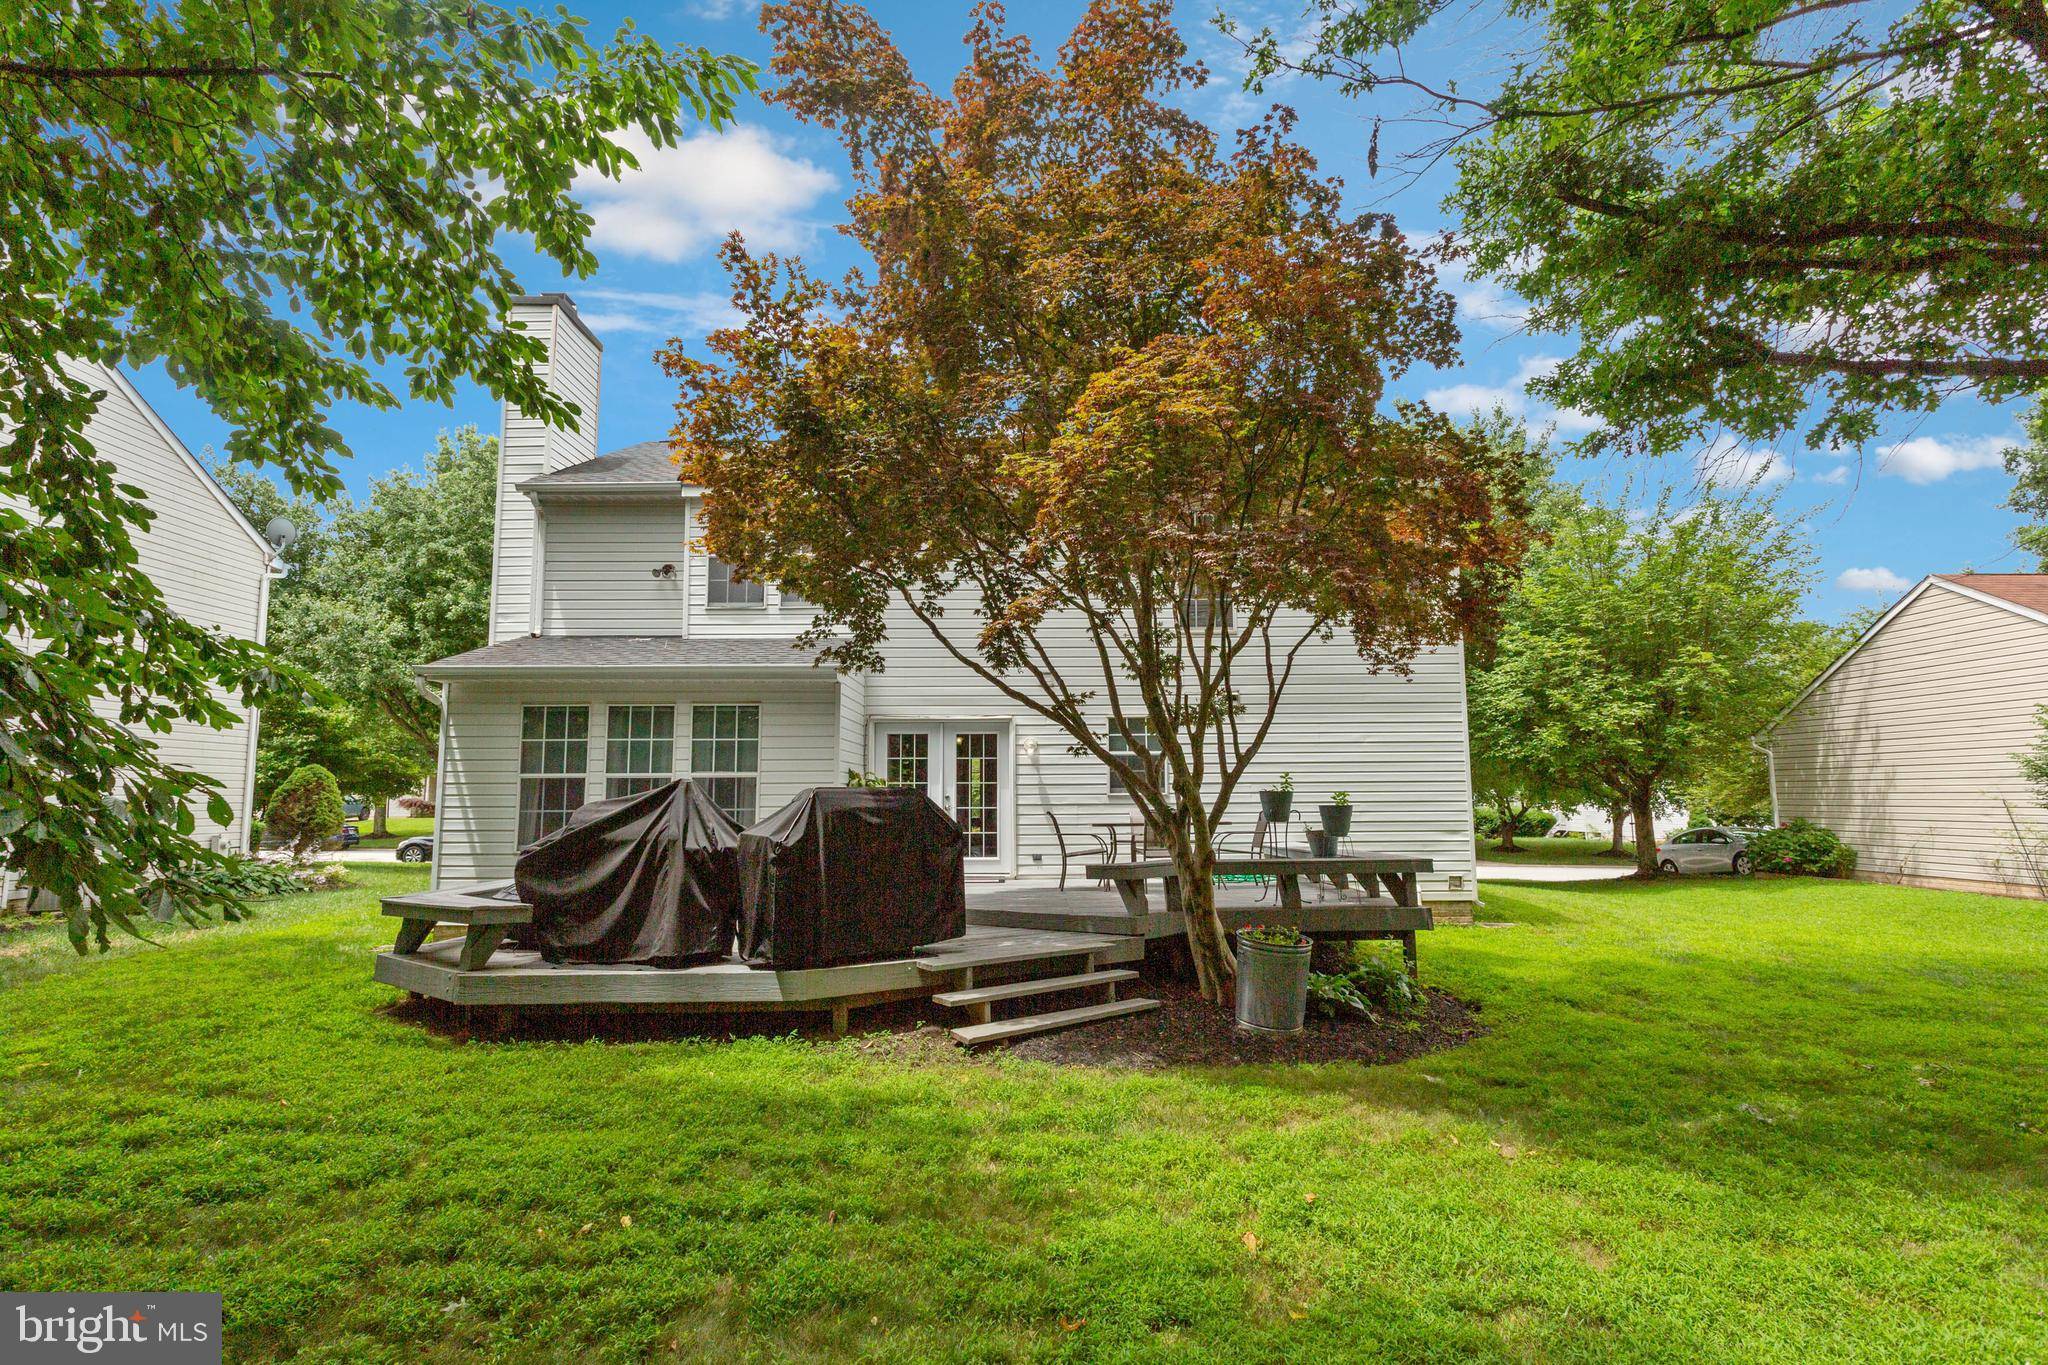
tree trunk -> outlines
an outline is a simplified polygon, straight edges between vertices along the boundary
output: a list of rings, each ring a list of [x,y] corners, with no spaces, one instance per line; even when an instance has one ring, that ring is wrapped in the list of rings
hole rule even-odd
[[[1657,876],[1657,841],[1655,835],[1650,790],[1645,786],[1632,794],[1631,805],[1634,824],[1637,875],[1643,877]]]
[[[1496,846],[1500,851],[1513,852],[1520,851],[1515,841],[1516,829],[1519,823],[1519,816],[1513,809],[1510,803],[1504,801],[1496,803],[1496,811],[1499,821],[1496,837]]]
[[[1611,841],[1609,853],[1617,857],[1625,855],[1624,825],[1626,818],[1626,809],[1622,803],[1617,802],[1610,806],[1609,811],[1611,822]]]
[[[381,799],[371,801],[372,817],[372,837],[384,837],[389,835],[388,820],[388,802]]]
[[[1187,942],[1201,994],[1212,1003],[1225,1004],[1233,1000],[1235,961],[1216,909],[1214,885],[1215,854],[1206,844],[1198,848],[1186,829],[1172,830],[1172,854],[1178,877],[1180,907],[1184,917]]]

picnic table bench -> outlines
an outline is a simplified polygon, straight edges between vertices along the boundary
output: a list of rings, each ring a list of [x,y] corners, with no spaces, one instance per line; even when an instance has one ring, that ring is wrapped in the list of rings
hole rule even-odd
[[[458,961],[462,971],[480,971],[511,928],[532,922],[533,906],[492,894],[504,883],[387,896],[382,902],[382,914],[402,920],[392,951],[400,955],[416,954],[434,928],[441,924],[458,924],[466,930]]]
[[[1391,903],[1379,901],[1376,914],[1359,916],[1359,926],[1348,928],[1321,928],[1310,931],[1314,936],[1330,938],[1393,938],[1399,940],[1410,976],[1416,974],[1416,931],[1433,928],[1433,915],[1419,900],[1419,873],[1434,870],[1431,858],[1372,854],[1328,856],[1283,855],[1218,858],[1214,870],[1216,876],[1267,877],[1275,882],[1281,914],[1262,918],[1285,922],[1288,912],[1303,912],[1301,879],[1327,878],[1341,890],[1355,877],[1364,889],[1383,886]],[[1090,880],[1109,880],[1116,888],[1128,913],[1138,917],[1149,913],[1146,883],[1161,880],[1169,913],[1181,913],[1179,875],[1170,859],[1150,859],[1087,865],[1085,871]]]

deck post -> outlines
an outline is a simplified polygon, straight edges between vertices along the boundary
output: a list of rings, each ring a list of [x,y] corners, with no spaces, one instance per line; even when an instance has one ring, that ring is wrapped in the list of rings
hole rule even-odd
[[[844,1037],[849,1030],[849,1006],[843,1001],[832,1003],[830,1012],[831,1020],[830,1026],[833,1037]]]
[[[410,955],[417,952],[435,926],[435,921],[431,919],[408,919],[401,921],[393,946],[393,952],[400,955]]]
[[[458,963],[462,970],[469,971],[481,970],[507,933],[506,924],[487,924],[468,925]]]

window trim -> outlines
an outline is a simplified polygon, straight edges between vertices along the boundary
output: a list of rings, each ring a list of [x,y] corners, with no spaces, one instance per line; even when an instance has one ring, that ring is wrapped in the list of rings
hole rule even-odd
[[[642,793],[675,780],[676,702],[606,701],[603,705],[605,719],[603,779],[602,789],[606,800]],[[651,763],[653,746],[664,742],[669,746],[669,760],[666,768],[652,768],[642,771],[630,767],[614,768],[612,745],[623,744],[630,765],[634,744],[647,744]],[[669,732],[666,737],[651,733],[644,740],[630,735],[633,710],[645,710],[653,713],[668,712]],[[625,737],[615,739],[611,733],[613,714],[626,712],[629,732]],[[614,791],[614,783],[647,783],[634,791]]]
[[[590,705],[586,702],[544,702],[521,702],[518,750],[515,756],[515,842],[518,849],[528,848],[561,828],[575,811],[590,802]],[[574,781],[580,788],[577,804],[558,810],[549,810],[541,783]],[[565,714],[564,729],[568,728],[568,718],[581,711],[583,717],[582,737],[565,735],[558,740],[547,737],[547,712],[558,710]],[[533,817],[537,827],[551,816],[559,816],[559,822],[546,829],[536,828],[528,838],[528,783],[537,784]],[[564,744],[563,765],[558,771],[547,771],[547,744]],[[540,771],[528,771],[524,751],[529,742],[542,745]],[[541,712],[541,736],[530,741],[526,734],[528,713]],[[580,767],[569,767],[567,745],[581,744],[583,761]]]
[[[767,585],[737,576],[728,563],[707,552],[705,556],[705,589],[704,598],[706,609],[714,611],[766,611],[768,607]],[[714,601],[712,593],[715,581],[714,567],[725,570],[725,583],[728,593],[734,584],[742,584],[751,587],[760,594],[759,600],[743,601]]]
[[[752,824],[759,814],[761,766],[761,723],[763,707],[759,701],[694,701],[689,704],[690,717],[688,777],[692,780],[704,780],[708,790],[713,779],[745,779],[753,782],[751,808],[747,819],[733,818],[742,825]],[[752,770],[711,768],[700,770],[696,763],[697,730],[696,719],[698,711],[709,710],[715,712],[721,708],[740,709],[751,708],[754,712],[754,737],[750,742],[735,734],[732,743],[751,742],[754,746],[754,765]],[[713,757],[716,758],[716,721],[714,713],[712,738],[701,742],[713,744]]]
[[[1105,717],[1104,737],[1106,747],[1113,753],[1123,756],[1136,755],[1116,727],[1113,717]],[[1105,765],[1106,785],[1109,796],[1135,800],[1115,768]],[[1161,752],[1159,737],[1151,732],[1148,720],[1129,720],[1132,731],[1141,732],[1147,741],[1149,756],[1157,758]]]

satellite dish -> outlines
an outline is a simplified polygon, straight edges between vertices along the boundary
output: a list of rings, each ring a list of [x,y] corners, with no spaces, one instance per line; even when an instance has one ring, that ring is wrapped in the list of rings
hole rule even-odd
[[[282,515],[271,518],[265,528],[264,535],[275,551],[281,554],[295,542],[298,536],[298,530],[291,520]]]

